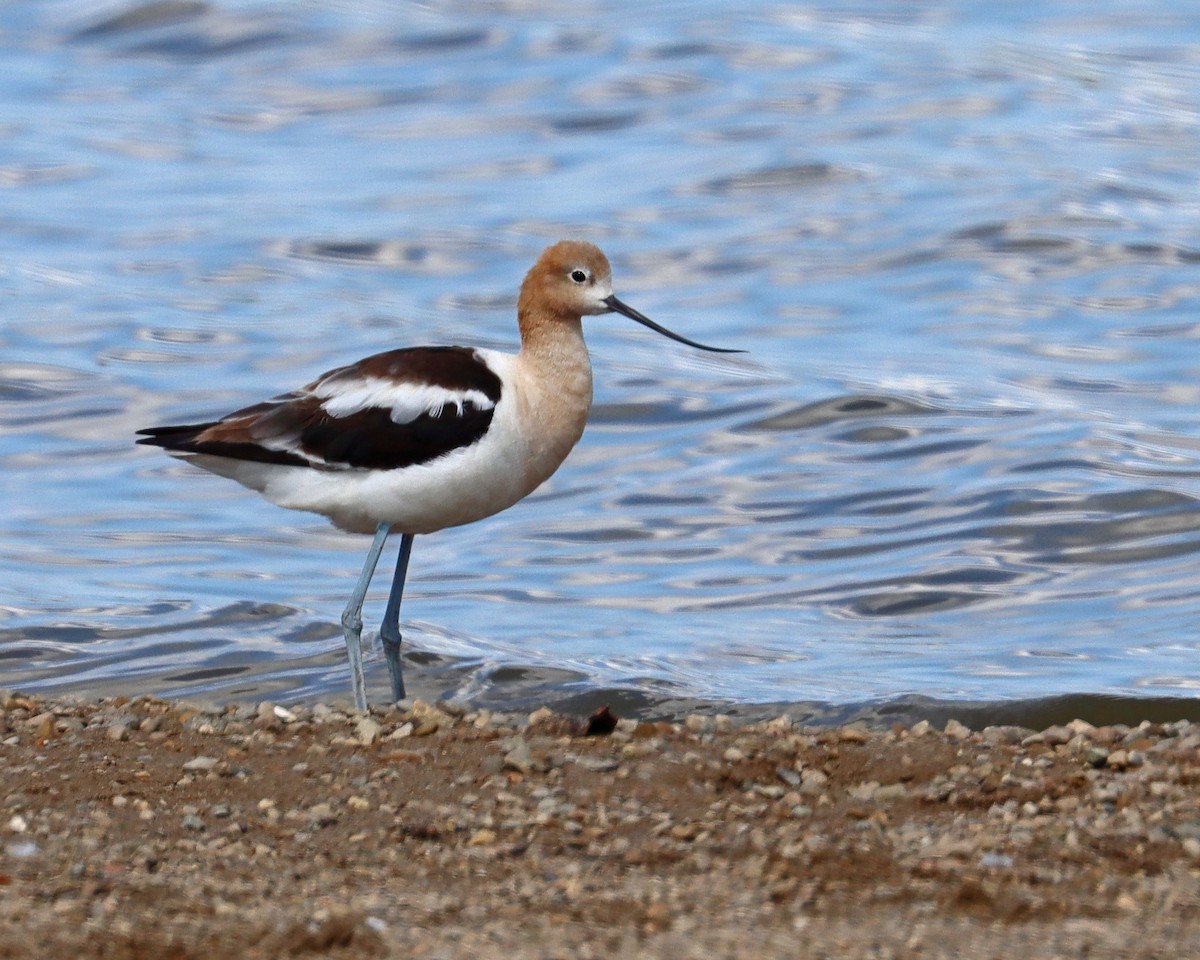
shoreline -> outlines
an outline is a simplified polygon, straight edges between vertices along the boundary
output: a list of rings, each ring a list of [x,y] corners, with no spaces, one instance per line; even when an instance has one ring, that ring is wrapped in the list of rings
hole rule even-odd
[[[1034,730],[1007,724],[971,729],[959,721],[808,727],[786,716],[752,722],[694,712],[677,722],[621,720],[610,733],[584,736],[580,719],[542,709],[521,715],[414,701],[357,714],[343,704],[206,706],[149,697],[88,699],[0,693],[0,769],[7,785],[0,814],[0,914],[9,933],[0,955],[105,957],[488,956],[771,957],[828,953],[842,957],[976,957],[983,946],[1050,957],[1151,957],[1200,943],[1200,724],[1190,720],[1099,726],[1078,720]]]

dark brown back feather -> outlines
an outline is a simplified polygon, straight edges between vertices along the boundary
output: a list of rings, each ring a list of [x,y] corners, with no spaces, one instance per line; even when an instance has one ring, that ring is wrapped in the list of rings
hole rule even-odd
[[[173,451],[217,456],[233,459],[321,469],[397,469],[428,462],[478,441],[488,431],[494,411],[465,402],[461,413],[452,405],[444,406],[437,417],[427,412],[404,424],[392,421],[390,407],[369,407],[339,418],[328,414],[313,390],[343,381],[349,384],[362,377],[391,380],[400,383],[437,385],[456,392],[479,391],[495,405],[501,393],[501,380],[466,347],[434,347],[397,350],[375,355],[352,366],[331,370],[302,390],[247,407],[214,422],[190,425],[157,427],[140,430],[138,443],[158,446]]]

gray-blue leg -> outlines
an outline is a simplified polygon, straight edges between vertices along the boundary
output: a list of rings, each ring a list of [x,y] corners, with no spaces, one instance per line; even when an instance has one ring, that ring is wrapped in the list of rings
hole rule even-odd
[[[366,689],[362,658],[361,637],[363,623],[361,618],[362,606],[390,528],[388,524],[382,522],[378,527],[357,583],[341,618],[350,665],[353,694],[356,708],[364,713],[367,709]]]
[[[392,586],[380,631],[391,678],[393,701],[404,699],[406,695],[400,656],[401,636],[398,621],[401,602],[414,535],[405,533],[402,537]]]

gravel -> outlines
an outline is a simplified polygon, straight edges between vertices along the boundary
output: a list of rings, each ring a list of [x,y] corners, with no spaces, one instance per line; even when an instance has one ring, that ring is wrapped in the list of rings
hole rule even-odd
[[[1200,727],[1190,722],[1097,727],[1080,720],[1038,731],[1008,726],[974,730],[956,721],[886,729],[797,727],[786,717],[749,725],[700,714],[677,724],[624,720],[595,726],[611,734],[584,737],[582,721],[543,710],[520,717],[416,700],[358,715],[345,704],[196,705],[151,698],[53,699],[0,692],[0,770],[7,788],[0,803],[0,956],[149,957],[510,957],[993,957],[1019,950],[1040,958],[1193,956],[1200,940]]]

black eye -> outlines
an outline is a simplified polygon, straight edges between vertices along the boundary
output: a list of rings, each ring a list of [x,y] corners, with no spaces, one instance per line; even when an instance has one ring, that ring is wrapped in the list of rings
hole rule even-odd
[[[573,281],[577,283],[583,283],[587,281],[588,277],[587,273],[584,270],[576,269],[571,272],[570,276]]]

